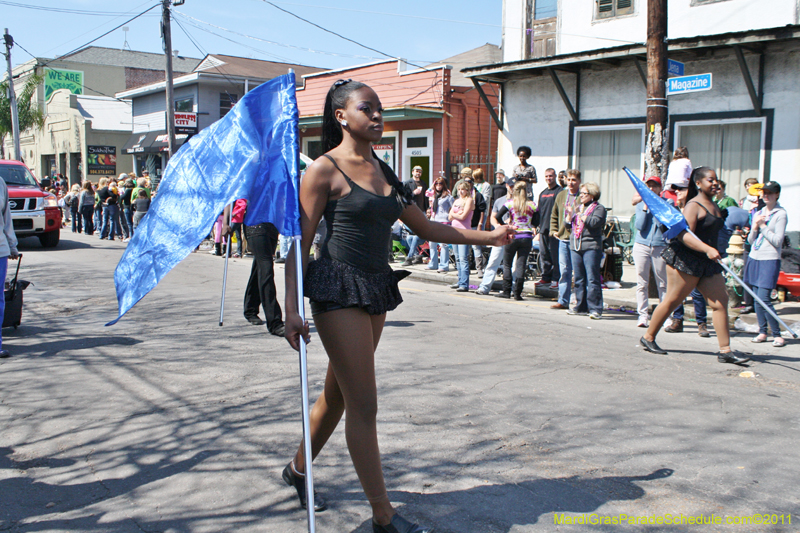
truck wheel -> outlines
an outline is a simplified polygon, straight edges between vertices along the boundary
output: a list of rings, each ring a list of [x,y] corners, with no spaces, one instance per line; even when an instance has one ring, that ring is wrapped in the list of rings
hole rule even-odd
[[[38,236],[42,247],[47,248],[52,248],[57,246],[59,242],[60,238],[60,230],[45,233]]]

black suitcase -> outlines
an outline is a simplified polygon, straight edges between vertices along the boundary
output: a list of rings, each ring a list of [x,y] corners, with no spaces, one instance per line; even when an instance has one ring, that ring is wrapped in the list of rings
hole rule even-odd
[[[2,328],[13,327],[16,329],[21,323],[21,319],[23,303],[23,291],[29,284],[29,282],[18,279],[19,270],[22,258],[21,253],[17,262],[17,266],[15,276],[13,280],[5,282],[4,298],[5,300],[5,314],[4,312]]]

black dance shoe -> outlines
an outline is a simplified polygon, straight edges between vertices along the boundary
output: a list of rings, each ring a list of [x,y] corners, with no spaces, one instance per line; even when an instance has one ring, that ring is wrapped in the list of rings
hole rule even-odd
[[[640,339],[640,343],[645,350],[652,353],[660,355],[666,355],[668,352],[662,349],[656,344],[655,340],[651,341],[646,340],[643,336]]]
[[[721,353],[718,354],[718,362],[723,363],[735,364],[740,365],[750,361],[750,357],[744,356],[744,355],[734,351],[729,352]]]
[[[424,528],[415,523],[411,523],[398,514],[395,514],[392,518],[390,524],[383,526],[378,524],[373,521],[373,533],[433,533],[433,528]]]
[[[302,509],[307,509],[306,489],[305,476],[295,472],[292,466],[292,462],[290,462],[283,471],[282,477],[285,482],[296,489]],[[315,512],[320,512],[327,509],[327,502],[314,491],[314,506]]]

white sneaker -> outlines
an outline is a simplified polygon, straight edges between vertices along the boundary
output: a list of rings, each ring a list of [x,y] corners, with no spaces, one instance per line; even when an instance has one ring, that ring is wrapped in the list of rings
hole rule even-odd
[[[130,238],[125,238],[121,241],[124,242],[129,242],[130,240]]]
[[[558,289],[558,282],[556,281],[554,281],[550,283],[550,289]]]

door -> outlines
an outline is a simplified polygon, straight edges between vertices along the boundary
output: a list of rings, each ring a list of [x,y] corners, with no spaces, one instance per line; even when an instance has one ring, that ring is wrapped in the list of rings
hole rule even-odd
[[[433,128],[421,130],[407,130],[402,132],[403,142],[402,146],[403,148],[401,175],[401,180],[411,179],[413,167],[419,165],[423,170],[422,181],[429,186],[431,180],[431,176],[433,151]]]

